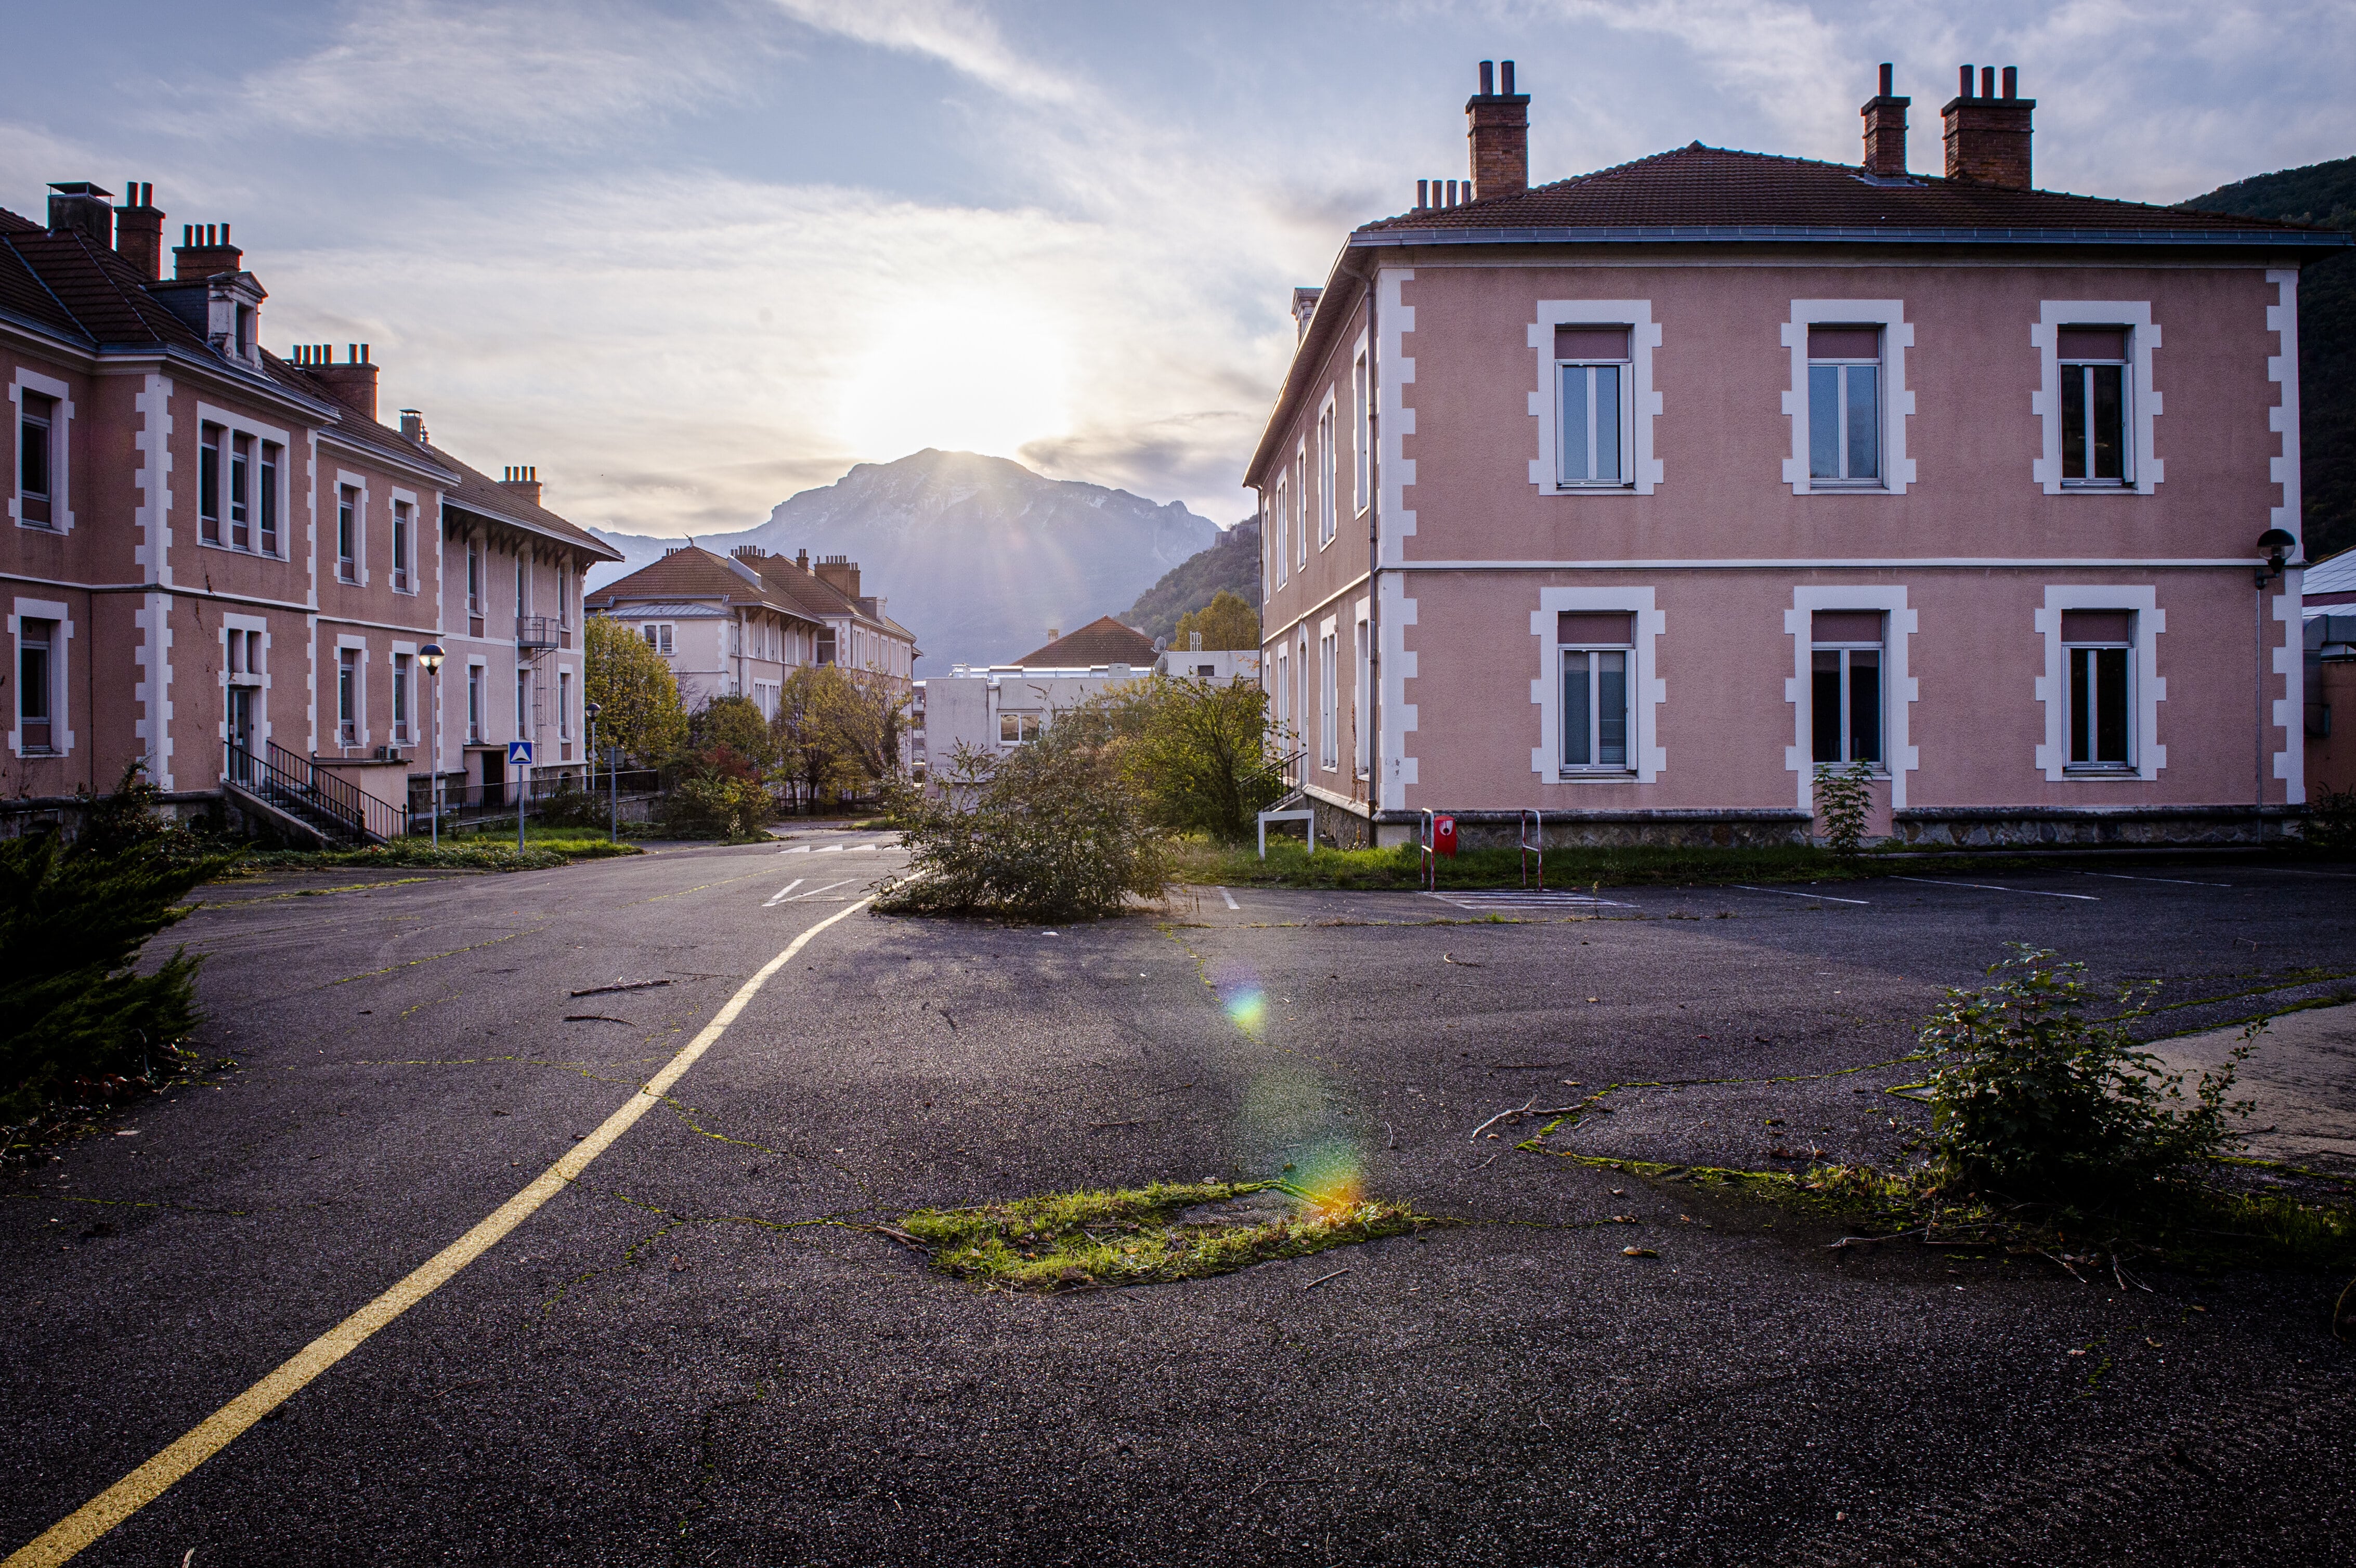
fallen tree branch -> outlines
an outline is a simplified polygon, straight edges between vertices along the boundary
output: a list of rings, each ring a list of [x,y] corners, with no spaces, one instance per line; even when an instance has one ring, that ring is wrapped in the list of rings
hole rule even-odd
[[[570,997],[577,997],[670,986],[673,982],[668,978],[616,983],[575,990],[569,993]]]
[[[1566,1115],[1590,1108],[1590,1102],[1582,1102],[1575,1104],[1555,1107],[1537,1107],[1535,1103],[1537,1098],[1534,1094],[1524,1105],[1498,1113],[1474,1128],[1467,1142],[1477,1142],[1489,1126],[1508,1117],[1526,1115]]]
[[[1870,1245],[1887,1241],[1901,1239],[1910,1236],[1927,1237],[1928,1225],[1922,1228],[1877,1236],[1845,1236],[1828,1246],[1826,1250],[1844,1250],[1854,1245]]]

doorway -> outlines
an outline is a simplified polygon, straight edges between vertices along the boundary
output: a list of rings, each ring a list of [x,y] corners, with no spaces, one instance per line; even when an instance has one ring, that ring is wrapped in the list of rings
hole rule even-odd
[[[505,754],[499,750],[486,750],[478,753],[481,764],[481,804],[487,810],[503,805],[505,798]]]
[[[230,763],[232,781],[250,786],[253,782],[254,763],[253,754],[256,743],[256,688],[242,686],[228,687],[227,731],[231,750]]]

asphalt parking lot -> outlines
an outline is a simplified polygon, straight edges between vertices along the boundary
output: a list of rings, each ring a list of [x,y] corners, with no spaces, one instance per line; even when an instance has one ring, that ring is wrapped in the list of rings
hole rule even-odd
[[[1890,1248],[1831,1253],[1815,1223],[1548,1157],[1479,1130],[1500,1111],[1622,1084],[1576,1147],[1648,1159],[1757,1167],[1791,1156],[1896,1161],[1922,1131],[1919,1108],[1894,1094],[1920,1018],[2018,941],[2056,948],[2109,979],[2154,980],[2171,1035],[2356,991],[2355,880],[2205,860],[2127,872],[1489,897],[1188,889],[1168,912],[1055,930],[876,918],[851,902],[900,860],[876,834],[814,834],[779,846],[696,849],[507,877],[292,878],[218,886],[174,938],[206,953],[207,1051],[239,1065],[145,1105],[13,1185],[0,1217],[0,1314],[10,1327],[0,1460],[0,1533],[31,1541],[480,1222],[596,1131],[795,938],[832,915],[651,1109],[535,1212],[75,1559],[87,1563],[677,1563],[1555,1562],[1725,1563],[2346,1562],[2356,1550],[2356,1348],[2333,1342],[2323,1281],[2158,1275],[2150,1293]],[[1461,1224],[1206,1281],[1048,1298],[977,1294],[856,1224],[916,1207],[1169,1179],[1264,1175],[1306,1160],[1354,1162],[1371,1189]]]

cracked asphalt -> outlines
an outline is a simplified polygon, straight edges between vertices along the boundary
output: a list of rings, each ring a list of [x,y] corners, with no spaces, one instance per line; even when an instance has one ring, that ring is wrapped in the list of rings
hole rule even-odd
[[[1544,1124],[1483,1121],[1607,1090],[1612,1112],[1545,1146],[1675,1162],[1769,1166],[1788,1156],[1900,1160],[1922,1129],[1906,1057],[1920,1017],[2018,940],[2057,947],[2107,978],[2153,978],[2171,1035],[2356,992],[2351,880],[2213,859],[2100,878],[2076,872],[1792,889],[1607,890],[1597,903],[1193,889],[1166,913],[1052,931],[854,915],[816,936],[673,1089],[564,1194],[76,1560],[100,1564],[724,1563],[2308,1563],[2356,1558],[2356,1349],[2329,1336],[2333,1280],[2157,1274],[2147,1292],[1899,1247],[1828,1253],[1825,1225],[1515,1147]],[[901,862],[877,835],[809,832],[780,846],[694,848],[517,876],[308,875],[220,885],[172,938],[204,953],[205,1051],[239,1065],[133,1110],[8,1186],[0,1212],[0,1536],[29,1541],[490,1213],[612,1113],[791,939]],[[1048,1298],[978,1294],[858,1225],[912,1207],[1165,1179],[1255,1175],[1335,1157],[1356,1161],[1371,1189],[1460,1224],[1206,1281]]]

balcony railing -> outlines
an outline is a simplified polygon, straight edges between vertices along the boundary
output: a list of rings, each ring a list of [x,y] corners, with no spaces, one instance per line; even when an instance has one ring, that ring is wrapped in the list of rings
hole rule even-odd
[[[560,618],[549,616],[518,616],[517,621],[517,640],[519,650],[543,651],[559,647],[562,624]]]

